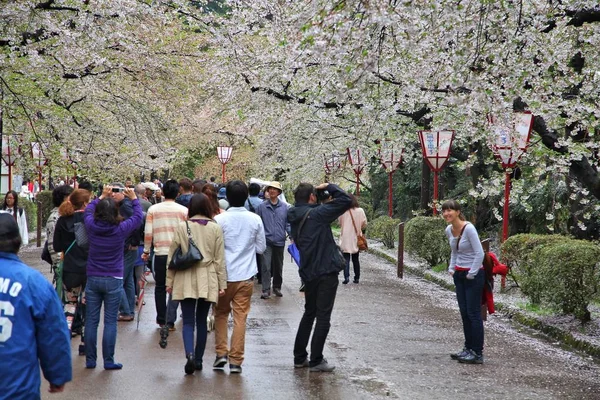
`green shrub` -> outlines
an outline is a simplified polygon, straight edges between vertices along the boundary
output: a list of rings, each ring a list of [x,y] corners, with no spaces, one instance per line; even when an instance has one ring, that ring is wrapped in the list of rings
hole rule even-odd
[[[398,226],[401,221],[396,219],[393,219],[388,216],[381,216],[369,222],[367,226],[367,237],[372,239],[381,240],[386,247],[391,249],[395,247],[395,243],[397,239]]]
[[[504,263],[511,268],[511,273],[518,284],[522,287],[523,279],[527,280],[531,273],[535,268],[535,264],[531,264],[530,257],[536,248],[563,242],[570,239],[568,237],[561,235],[518,234],[510,237],[501,245],[501,258]],[[529,288],[526,287],[522,290],[527,291],[530,287],[533,291],[530,293],[532,302],[536,305],[540,300],[535,298],[536,289],[530,286]]]
[[[598,288],[598,262],[600,258],[600,247],[596,244],[587,241],[566,239],[566,241],[537,247],[530,258],[532,265],[535,265],[528,278],[523,281],[525,286],[529,286],[537,291],[536,296],[544,303],[555,309],[559,310],[564,314],[573,314],[583,322],[589,321],[591,317],[587,307]]]
[[[26,215],[27,227],[29,232],[35,232],[37,225],[37,208],[34,202],[30,201],[23,197],[19,196],[18,201],[18,207],[23,208]],[[4,201],[4,194],[0,198],[0,209]]]
[[[404,240],[405,249],[408,253],[426,260],[428,264],[432,266],[449,261],[450,253],[449,243],[445,231],[447,224],[441,217],[425,217],[421,216],[415,217],[408,221],[405,226],[405,242]]]
[[[36,199],[41,204],[42,214],[42,226],[45,227],[45,225],[52,209],[53,209],[52,198],[52,190],[45,190],[37,194]]]

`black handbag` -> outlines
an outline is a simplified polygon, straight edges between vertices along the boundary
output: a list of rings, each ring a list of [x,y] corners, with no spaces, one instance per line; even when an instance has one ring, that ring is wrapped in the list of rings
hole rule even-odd
[[[42,251],[41,258],[44,262],[45,261],[51,265],[53,264],[53,261],[50,254],[49,249],[48,241],[46,240]]]
[[[180,271],[185,270],[191,267],[197,263],[203,260],[203,256],[197,246],[193,240],[189,226],[188,222],[186,220],[186,224],[188,236],[188,251],[184,254],[182,251],[181,246],[176,249],[173,255],[169,264],[168,269],[176,271]]]

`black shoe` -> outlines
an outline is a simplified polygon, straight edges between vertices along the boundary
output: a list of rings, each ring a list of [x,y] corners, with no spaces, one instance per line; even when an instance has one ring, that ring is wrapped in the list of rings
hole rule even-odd
[[[217,354],[215,361],[213,365],[213,369],[216,370],[223,370],[228,360],[227,361],[227,356],[218,356]]]
[[[185,365],[184,370],[187,375],[192,374],[194,373],[195,369],[195,357],[193,353],[189,353],[186,357],[187,361]]]
[[[483,356],[482,354],[478,354],[471,350],[470,350],[468,354],[463,357],[458,358],[458,362],[460,363],[475,364],[483,364]]]
[[[240,365],[230,364],[230,373],[234,373],[238,374],[242,373],[242,367]]]
[[[169,335],[169,329],[167,325],[162,325],[160,329],[160,337],[159,346],[164,349],[167,347],[167,339]]]
[[[203,364],[200,360],[200,362],[196,361],[195,364],[195,370],[199,371],[203,369]]]
[[[347,278],[345,279],[344,279],[342,283],[344,284],[348,284],[349,283],[349,279]]]
[[[469,350],[467,348],[463,348],[462,350],[456,353],[451,353],[450,355],[451,359],[456,360],[457,360],[462,357],[464,357],[469,354]]]
[[[283,295],[280,290],[281,289],[275,288],[273,290],[274,295],[278,297],[283,297]]]
[[[353,282],[355,284],[359,284],[359,280],[358,279],[354,279]]]

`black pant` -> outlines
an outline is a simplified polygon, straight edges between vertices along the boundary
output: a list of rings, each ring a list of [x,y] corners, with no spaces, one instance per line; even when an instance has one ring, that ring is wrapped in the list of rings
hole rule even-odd
[[[154,255],[153,263],[155,275],[155,304],[157,312],[156,322],[160,325],[166,324],[166,313],[167,309],[166,300],[166,264],[168,256],[167,255],[161,256]]]
[[[295,341],[294,350],[294,364],[302,364],[308,355],[306,350],[315,318],[316,322],[311,343],[310,366],[312,367],[321,363],[323,359],[323,349],[330,327],[330,319],[334,304],[337,289],[339,282],[337,273],[324,275],[305,284],[305,310],[298,329]]]
[[[347,253],[342,253],[345,259],[346,265],[345,263],[344,276],[345,280],[349,280],[350,272],[349,270],[350,258],[352,258],[352,261],[354,273],[354,282],[358,282],[360,278],[360,269],[359,252],[353,254]]]

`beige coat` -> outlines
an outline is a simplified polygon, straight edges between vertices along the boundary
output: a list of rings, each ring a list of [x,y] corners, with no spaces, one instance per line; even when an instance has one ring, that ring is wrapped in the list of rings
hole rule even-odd
[[[358,207],[359,208],[348,209],[343,215],[339,217],[339,221],[341,229],[340,236],[340,247],[343,253],[347,253],[354,254],[359,252],[357,244],[357,236],[356,231],[360,233],[362,229],[366,228],[367,222],[366,214],[362,208]],[[351,212],[357,229],[353,225],[350,214]]]
[[[210,302],[218,302],[218,290],[225,290],[227,286],[227,276],[225,263],[223,233],[221,227],[215,222],[211,220],[206,226],[190,220],[199,219],[208,220],[207,217],[196,215],[190,219],[189,224],[193,239],[204,258],[197,264],[183,271],[167,270],[166,286],[172,288],[172,299],[177,300],[182,300],[186,298],[198,299],[203,298]],[[186,223],[181,222],[177,229],[169,250],[167,265],[169,264],[175,250],[181,245],[182,251],[187,252],[188,248],[188,239]]]

